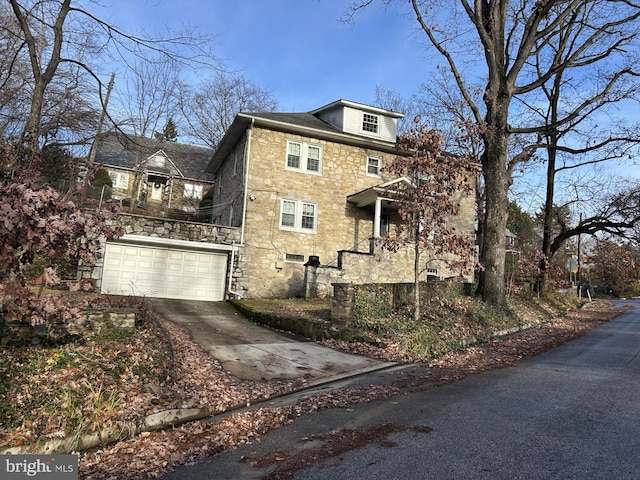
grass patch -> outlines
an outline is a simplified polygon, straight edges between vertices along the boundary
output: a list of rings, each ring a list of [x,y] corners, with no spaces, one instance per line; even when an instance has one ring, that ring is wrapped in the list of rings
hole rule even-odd
[[[371,343],[393,351],[393,358],[405,361],[426,361],[473,344],[486,341],[498,334],[515,331],[539,324],[579,306],[576,296],[552,293],[545,297],[529,296],[509,297],[506,308],[489,305],[479,299],[464,294],[456,284],[438,286],[436,292],[424,298],[421,308],[421,317],[417,322],[409,309],[388,313],[382,311],[379,305],[388,303],[387,299],[377,299],[373,296],[362,295],[357,300],[356,318],[348,326],[351,338],[369,338]],[[301,320],[330,320],[331,300],[272,299],[268,300],[244,300],[240,302],[244,308],[256,314],[275,316],[296,317]],[[334,338],[339,339],[344,338],[338,331]]]
[[[506,308],[490,305],[476,298],[463,295],[456,288],[443,290],[421,305],[422,316],[418,321],[414,320],[412,312],[408,310],[394,313],[383,318],[372,318],[357,320],[353,326],[363,334],[373,336],[380,344],[393,345],[406,361],[425,361],[464,347],[491,339],[497,335],[537,325],[578,306],[577,300],[572,297],[552,294],[548,298],[526,297],[511,297]]]

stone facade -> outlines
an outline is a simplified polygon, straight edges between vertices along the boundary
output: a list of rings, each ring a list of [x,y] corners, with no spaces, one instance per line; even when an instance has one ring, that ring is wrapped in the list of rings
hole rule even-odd
[[[366,175],[367,155],[374,155],[390,162],[392,157],[389,153],[275,131],[255,128],[252,135],[248,196],[245,220],[245,242],[240,254],[245,281],[241,287],[247,297],[289,297],[303,295],[304,264],[310,256],[318,256],[321,263],[336,263],[339,250],[369,250],[369,240],[372,234],[373,210],[359,209],[346,201],[348,195],[381,183],[382,178]],[[285,168],[287,140],[297,140],[321,145],[323,150],[321,175],[290,171]],[[279,226],[283,199],[314,203],[317,207],[317,224],[315,233],[305,233],[281,230]]]
[[[395,149],[395,125],[398,115],[390,112],[349,103],[344,119],[351,125],[348,133],[336,119],[334,125],[320,113],[296,114],[239,114],[224,137],[207,170],[216,175],[212,222],[239,227],[242,233],[238,253],[238,265],[233,274],[234,288],[246,298],[277,298],[303,296],[327,297],[333,294],[332,283],[409,282],[413,281],[413,256],[410,250],[401,250],[395,254],[376,247],[374,239],[374,224],[390,230],[398,220],[390,203],[378,201],[376,195],[382,195],[385,183],[395,179],[386,175],[384,168],[399,154]],[[474,230],[474,195],[460,198],[460,213],[448,225],[473,236]],[[305,165],[307,148],[321,152],[317,169],[293,168],[289,162],[289,146],[294,143],[301,146],[300,164]],[[385,135],[363,131],[362,120],[367,111],[379,116]],[[426,255],[428,275],[444,278],[456,275]],[[300,216],[309,223],[309,218],[299,213],[313,211],[312,228],[300,224]],[[324,111],[340,117],[341,102]],[[286,213],[288,222],[295,215],[297,224],[292,227],[283,220]],[[305,267],[314,258],[312,270]]]
[[[216,201],[211,213],[211,222],[220,225],[240,226],[242,222],[245,194],[244,196],[245,166],[244,158],[247,146],[246,134],[234,147],[227,157],[228,159],[217,172],[216,177],[214,190]]]
[[[240,229],[233,227],[216,225],[212,224],[174,220],[121,213],[117,217],[115,221],[124,228],[124,234],[194,242],[228,245],[238,244],[240,240]],[[93,281],[96,287],[100,287],[103,271],[103,259],[101,256],[94,266],[78,265],[78,279],[89,279]],[[241,274],[240,269],[232,273],[233,282],[231,287],[236,288],[236,282]],[[238,257],[234,257],[234,265],[238,266]]]

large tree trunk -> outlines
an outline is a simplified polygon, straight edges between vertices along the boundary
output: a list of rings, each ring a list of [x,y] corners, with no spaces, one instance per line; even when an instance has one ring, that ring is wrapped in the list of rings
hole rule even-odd
[[[548,284],[548,260],[550,260],[552,255],[551,251],[552,235],[553,212],[555,183],[556,150],[553,146],[557,140],[556,136],[549,139],[551,147],[547,148],[548,160],[546,182],[546,196],[543,215],[543,226],[542,253],[546,258],[542,259],[540,265],[540,290],[545,291]]]
[[[506,305],[505,268],[506,232],[508,217],[508,191],[512,182],[511,173],[507,166],[509,137],[508,110],[511,94],[503,74],[491,76],[486,92],[497,92],[497,95],[485,95],[485,103],[487,107],[484,141],[485,149],[482,158],[483,175],[485,182],[485,207],[484,236],[481,246],[479,260],[484,268],[479,276],[478,293],[484,301],[493,305]],[[500,72],[501,64],[494,71]],[[494,63],[499,64],[494,57]]]
[[[486,158],[483,162],[483,173],[485,180],[485,219],[483,233],[483,238],[480,242],[480,255],[479,259],[484,268],[479,275],[478,293],[484,301],[494,305],[506,305],[505,278],[505,245],[508,214],[508,191],[511,181],[510,176],[506,169],[506,135],[502,145],[493,142],[487,143]]]
[[[49,51],[49,59],[45,63],[43,53],[38,47],[38,40],[32,33],[30,24],[18,0],[10,0],[11,7],[24,35],[26,45],[28,49],[33,78],[35,84],[32,94],[30,111],[23,134],[34,148],[38,146],[38,142],[44,99],[44,94],[62,60],[61,54],[64,37],[63,26],[70,9],[71,0],[63,0],[60,4],[55,23],[49,27],[53,30],[53,38]]]

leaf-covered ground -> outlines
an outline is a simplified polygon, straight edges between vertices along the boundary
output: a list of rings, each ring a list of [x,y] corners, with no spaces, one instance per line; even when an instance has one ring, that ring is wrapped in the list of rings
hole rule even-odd
[[[0,373],[5,380],[0,383],[2,422],[0,433],[0,446],[18,445],[40,439],[96,430],[126,420],[138,420],[148,414],[172,408],[207,408],[214,412],[230,412],[211,419],[192,422],[161,431],[144,433],[133,438],[80,453],[80,479],[129,479],[154,477],[176,465],[193,462],[245,443],[256,442],[265,431],[291,422],[298,416],[325,408],[341,408],[451,381],[491,368],[507,367],[524,356],[536,354],[563,343],[616,316],[619,312],[604,303],[595,302],[520,333],[498,338],[488,342],[446,354],[428,362],[425,376],[410,378],[399,384],[350,387],[310,396],[291,406],[281,407],[266,406],[234,411],[234,407],[244,406],[288,392],[300,386],[297,381],[275,382],[242,381],[224,372],[219,363],[191,341],[187,332],[180,327],[149,312],[149,318],[132,336],[118,336],[53,348],[3,349]],[[403,359],[415,354],[402,351],[401,344],[388,343],[386,349],[369,345],[329,342],[335,347],[381,358]]]

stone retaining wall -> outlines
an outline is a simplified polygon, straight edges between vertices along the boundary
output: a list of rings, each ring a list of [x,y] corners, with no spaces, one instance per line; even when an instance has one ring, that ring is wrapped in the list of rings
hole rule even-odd
[[[371,284],[399,284],[406,283],[414,277],[414,254],[412,248],[404,248],[394,252],[382,248],[377,244],[373,253],[350,251],[346,250],[338,252],[337,265],[315,265],[310,263],[306,265],[304,281],[305,287],[305,298],[326,298],[334,295],[334,285],[338,283],[350,283],[358,285]],[[421,271],[424,272],[421,281],[441,280],[459,276],[454,272],[450,271],[444,261],[440,262],[425,254],[422,259]],[[436,269],[437,275],[429,273],[428,267]],[[463,279],[468,282],[472,282],[472,276]]]
[[[337,326],[348,326],[358,315],[368,318],[381,318],[396,310],[412,305],[414,301],[414,283],[401,283],[369,284],[334,283],[331,316],[332,323]],[[423,302],[437,295],[440,287],[452,288],[455,284],[448,282],[429,282],[420,284],[420,295]],[[470,294],[471,283],[458,284],[465,294]]]
[[[33,326],[25,323],[11,323],[6,325],[2,336],[10,342],[29,342],[33,344],[38,344],[46,338],[54,340],[69,335],[91,336],[112,331],[121,331],[125,332],[134,331],[138,313],[138,309],[124,308],[115,308],[100,310],[82,310],[80,313],[82,317],[80,321],[42,324]]]
[[[116,222],[123,227],[125,234],[178,240],[228,245],[240,243],[240,228],[203,223],[175,220],[163,218],[149,217],[132,214],[121,214],[117,216]],[[103,271],[103,256],[96,261],[94,266],[78,265],[78,280],[87,279],[92,281],[96,287],[100,287]],[[104,242],[102,248],[104,253]],[[234,271],[234,278],[237,276]]]
[[[240,229],[236,227],[223,226],[206,223],[202,223],[149,217],[130,214],[118,214],[117,221],[124,229],[126,234],[190,241],[229,245],[240,242]]]

